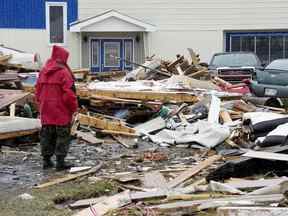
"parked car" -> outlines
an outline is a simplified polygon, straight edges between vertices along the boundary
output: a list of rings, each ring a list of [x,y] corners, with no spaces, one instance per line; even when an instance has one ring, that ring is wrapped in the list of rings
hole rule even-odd
[[[15,49],[7,47],[3,45],[0,45],[0,55],[11,55],[12,53],[12,57],[9,61],[9,63],[14,64],[19,64],[23,65],[23,67],[30,69],[38,70],[41,66],[41,62],[40,55],[36,53],[30,53]]]
[[[264,69],[257,55],[251,52],[225,52],[223,53],[218,53],[214,54],[211,60],[208,68],[210,73],[212,77],[217,76],[222,79],[231,83],[239,83],[245,79],[252,79],[255,74],[257,69]]]
[[[257,71],[256,75],[257,79],[254,81],[246,81],[252,93],[259,97],[283,98],[288,98],[288,59],[279,59],[271,62],[264,70],[265,71]]]

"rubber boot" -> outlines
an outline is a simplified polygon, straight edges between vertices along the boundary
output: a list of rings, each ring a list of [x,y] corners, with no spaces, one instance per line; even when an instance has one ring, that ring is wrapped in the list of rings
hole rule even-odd
[[[43,169],[46,170],[44,169],[49,169],[54,167],[54,163],[51,161],[51,157],[49,155],[48,157],[46,156],[44,157],[43,158]]]
[[[73,167],[73,165],[66,162],[65,161],[65,157],[61,156],[57,156],[56,159],[56,163],[57,161],[56,165],[56,169],[57,171],[61,171],[69,169],[72,167]]]

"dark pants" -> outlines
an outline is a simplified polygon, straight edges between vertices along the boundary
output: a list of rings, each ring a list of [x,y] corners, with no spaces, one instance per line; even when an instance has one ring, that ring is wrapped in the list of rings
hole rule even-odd
[[[71,139],[70,135],[71,125],[65,126],[46,125],[42,126],[42,127],[40,135],[41,153],[43,157],[50,157],[54,155],[54,154],[59,157],[65,157],[68,153],[70,143]]]

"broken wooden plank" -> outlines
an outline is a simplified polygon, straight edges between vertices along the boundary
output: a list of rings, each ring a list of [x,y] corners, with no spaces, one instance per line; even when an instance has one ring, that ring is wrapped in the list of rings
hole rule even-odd
[[[26,93],[22,91],[18,90],[7,90],[1,89],[0,92],[0,109],[4,108],[5,107],[22,99],[23,99],[29,95],[30,95],[30,93]]]
[[[139,104],[156,105],[162,105],[162,103],[161,102],[147,101],[136,100],[126,99],[110,97],[104,96],[92,95],[91,98],[92,102],[94,100],[107,101],[115,103],[132,104]]]
[[[287,216],[288,214],[288,208],[282,208],[276,207],[278,208],[272,207],[241,207],[237,206],[239,207],[222,207],[217,209],[217,216],[269,216],[273,215],[282,216]]]
[[[153,119],[146,122],[135,127],[136,131],[139,131],[137,132],[142,133],[147,134],[155,131],[160,130],[166,127],[166,122],[163,118],[159,116],[159,117]]]
[[[221,111],[220,114],[220,116],[223,122],[226,123],[232,123],[233,122],[231,117],[229,113],[226,111]]]
[[[261,151],[257,151],[249,150],[249,151],[241,156],[245,157],[254,158],[262,159],[273,160],[288,161],[288,156],[287,154],[275,153]]]
[[[89,208],[83,210],[73,215],[76,216],[96,216],[94,215],[100,216],[104,215],[109,211],[122,207],[131,203],[130,192],[128,191],[124,191],[124,192],[117,194],[116,195],[104,198],[101,199],[103,200],[99,202]]]
[[[33,119],[17,117],[1,116],[0,117],[0,140],[8,139],[13,138],[29,135],[38,132],[41,128],[41,124],[39,119]]]
[[[61,178],[56,179],[49,182],[38,185],[33,188],[39,189],[44,188],[55,185],[70,181],[74,180],[81,177],[93,174],[97,172],[102,167],[103,163],[101,161],[100,164],[88,171],[82,173],[74,174],[69,174]]]
[[[87,132],[77,131],[74,133],[78,136],[77,137],[89,143],[94,144],[103,144],[104,142],[104,140],[96,138],[91,132]]]
[[[160,101],[165,103],[168,102],[182,103],[185,102],[193,103],[198,102],[198,97],[192,93],[184,92],[174,92],[144,91],[123,91],[103,90],[98,89],[92,91],[92,90],[87,93],[91,96],[95,95],[96,97],[101,96],[126,99],[131,99],[145,101]],[[79,94],[81,94],[82,93],[80,91]],[[85,93],[83,92],[82,92],[83,95]]]
[[[145,188],[161,188],[165,189],[167,184],[167,182],[163,175],[158,171],[152,171],[144,174],[144,179],[143,183]]]
[[[286,177],[280,177],[282,178],[271,179],[267,179],[249,180],[242,180],[242,179],[238,181],[233,181],[226,183],[228,185],[235,188],[240,189],[253,189],[259,188],[266,187],[279,184],[287,180],[288,180],[288,178]]]
[[[132,201],[138,201],[147,199],[158,198],[166,198],[167,194],[167,190],[165,189],[160,189],[160,190],[145,192],[135,192],[131,193],[131,197]]]
[[[125,135],[132,135],[137,136],[136,131],[136,130],[125,125],[125,123],[121,121],[113,119],[109,119],[105,118],[102,116],[91,116],[80,114],[79,113],[78,118],[80,124],[90,126],[103,130],[104,133],[111,133]]]
[[[169,182],[168,181],[167,187],[169,188],[173,188],[177,186],[188,179],[200,172],[203,168],[204,169],[222,158],[220,155],[214,155],[205,160],[200,162],[199,164],[192,168],[182,173],[177,177]]]
[[[69,173],[71,173],[72,174],[81,172],[89,170],[93,167],[90,166],[87,166],[83,167],[71,167],[69,171]]]
[[[101,196],[103,197],[95,198],[87,199],[79,200],[71,204],[69,204],[69,207],[73,209],[80,208],[85,208],[100,202],[107,198],[107,196]]]
[[[162,212],[163,211],[169,211],[183,209],[188,208],[195,207],[199,205],[208,203],[213,202],[231,201],[244,200],[260,203],[275,203],[279,202],[285,197],[281,194],[274,194],[270,195],[250,196],[245,195],[229,197],[229,198],[209,199],[205,200],[185,201],[181,201],[172,203],[157,205],[149,207],[152,209],[156,209]]]
[[[131,137],[124,136],[120,135],[112,135],[113,138],[122,145],[126,147],[127,148],[136,148],[137,146],[137,140],[135,138]]]

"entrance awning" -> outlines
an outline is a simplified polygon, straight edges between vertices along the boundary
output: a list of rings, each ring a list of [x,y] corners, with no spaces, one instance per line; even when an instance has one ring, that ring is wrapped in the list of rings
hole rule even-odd
[[[110,10],[96,16],[91,17],[84,20],[80,20],[75,22],[70,25],[70,31],[73,32],[151,32],[156,31],[156,27],[154,25],[147,23],[135,18],[121,13],[115,10]]]

